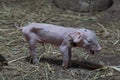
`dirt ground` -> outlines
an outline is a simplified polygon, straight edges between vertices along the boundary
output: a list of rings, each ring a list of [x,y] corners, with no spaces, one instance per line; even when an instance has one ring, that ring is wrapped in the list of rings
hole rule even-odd
[[[8,66],[3,66],[0,71],[0,80],[120,80],[120,70],[119,68],[115,68],[115,66],[120,66],[120,17],[118,17],[119,13],[113,11],[114,15],[115,16],[111,16],[108,10],[99,13],[93,14],[95,15],[88,13],[80,13],[74,12],[67,10],[61,10],[57,8],[51,3],[47,0],[8,0],[4,1],[0,1],[0,53],[8,62]],[[94,70],[90,70],[79,66],[75,67],[74,66],[70,68],[67,70],[63,70],[61,66],[62,62],[61,55],[57,47],[48,44],[47,43],[45,47],[46,49],[43,55],[42,53],[41,55],[43,47],[39,44],[37,46],[37,53],[39,60],[40,58],[40,63],[37,65],[30,64],[26,57],[29,56],[28,45],[24,37],[20,31],[14,27],[15,22],[16,23],[21,26],[24,26],[31,22],[38,22],[47,23],[65,26],[68,27],[77,27],[82,28],[82,27],[90,29],[96,32],[96,34],[98,37],[99,42],[102,47],[102,51],[95,55],[90,55],[83,49],[79,48],[73,49],[73,53],[72,60],[78,60],[78,61],[83,57],[88,60],[104,65],[106,66],[101,69]]]

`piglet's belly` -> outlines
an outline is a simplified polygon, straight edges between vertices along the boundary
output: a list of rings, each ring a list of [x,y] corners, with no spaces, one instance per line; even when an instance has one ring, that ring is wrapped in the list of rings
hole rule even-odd
[[[40,40],[44,43],[49,43],[54,45],[58,45],[56,46],[60,45],[61,45],[61,44],[63,40],[64,39],[60,39],[56,38],[58,39],[54,38],[48,38],[50,37],[46,38],[40,38]]]
[[[53,44],[54,45],[58,45],[56,46],[61,45],[62,41],[63,43],[64,38],[58,35],[57,36],[51,35],[43,35],[45,36],[41,35],[43,36],[39,36],[39,38],[42,42],[47,43]]]

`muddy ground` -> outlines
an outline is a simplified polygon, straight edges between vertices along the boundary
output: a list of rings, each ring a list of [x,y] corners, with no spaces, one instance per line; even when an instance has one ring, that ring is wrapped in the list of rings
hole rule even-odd
[[[74,12],[67,10],[61,10],[57,8],[51,3],[47,0],[9,0],[3,1],[5,0],[1,1],[0,2],[0,54],[3,55],[8,62],[8,66],[3,66],[0,71],[0,80],[120,80],[119,69],[115,70],[113,66],[120,66],[120,22],[120,18],[116,16],[120,14],[114,13],[113,17],[106,15],[110,13],[105,11],[98,13],[98,12],[93,15],[94,14],[86,13],[80,13]],[[102,51],[95,55],[90,55],[84,50],[80,48],[73,49],[73,53],[72,60],[76,60],[80,61],[81,57],[90,61],[98,63],[107,66],[111,66],[113,67],[105,67],[101,69],[94,70],[90,70],[86,68],[79,66],[73,66],[67,70],[63,70],[61,66],[62,62],[61,57],[61,55],[57,47],[47,44],[46,44],[45,48],[46,48],[45,52],[41,56],[41,53],[43,48],[39,43],[37,46],[37,50],[38,58],[40,59],[40,63],[37,65],[30,64],[26,57],[29,56],[28,45],[24,37],[20,31],[14,27],[15,22],[16,23],[21,26],[24,26],[31,22],[40,22],[53,24],[60,25],[68,27],[77,27],[82,28],[82,27],[90,29],[96,32],[100,44],[103,48]]]

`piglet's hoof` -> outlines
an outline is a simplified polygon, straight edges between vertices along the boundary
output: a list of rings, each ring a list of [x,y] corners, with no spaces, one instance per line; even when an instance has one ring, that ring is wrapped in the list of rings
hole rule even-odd
[[[62,66],[63,71],[64,70],[67,70],[68,68],[69,67]]]
[[[39,64],[39,60],[37,59],[33,60],[32,63],[36,65]]]
[[[68,66],[63,64],[62,65],[63,70],[69,69],[68,68]]]
[[[38,64],[39,62],[40,61],[36,58],[37,59],[30,57],[32,56],[30,56],[26,58],[26,61],[32,64]]]

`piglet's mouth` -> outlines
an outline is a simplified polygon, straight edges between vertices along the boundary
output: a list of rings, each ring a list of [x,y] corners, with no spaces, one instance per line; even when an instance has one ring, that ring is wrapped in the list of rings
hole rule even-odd
[[[94,55],[95,53],[96,52],[90,49],[90,53]]]

